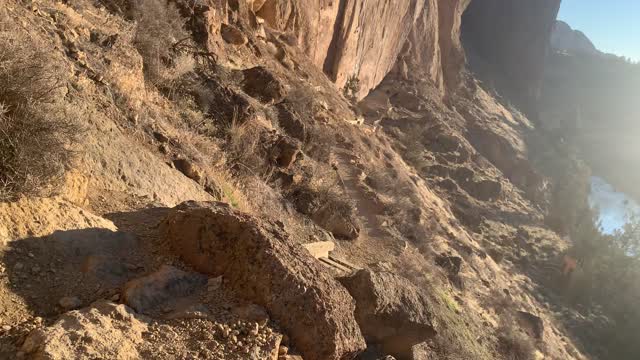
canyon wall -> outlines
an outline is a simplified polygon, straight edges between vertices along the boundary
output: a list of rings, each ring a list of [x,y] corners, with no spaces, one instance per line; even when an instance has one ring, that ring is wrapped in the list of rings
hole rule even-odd
[[[361,88],[358,97],[363,98],[384,79],[394,68],[400,57],[404,66],[396,69],[401,73],[423,76],[433,82],[438,89],[444,91],[446,82],[454,83],[464,63],[464,55],[459,39],[460,22],[463,11],[471,0],[401,0],[397,1],[379,0],[302,1],[292,0],[268,0],[254,2],[253,10],[275,29],[294,34],[301,49],[340,87],[344,86],[350,76],[356,76],[360,81]]]
[[[254,0],[252,9],[272,27],[280,31],[293,34],[300,48],[340,87],[344,86],[350,76],[356,76],[360,81],[361,88],[358,97],[363,98],[392,71],[399,76],[430,80],[443,94],[448,90],[454,90],[459,83],[461,71],[465,63],[465,54],[460,40],[462,31],[466,51],[473,59],[474,70],[479,70],[481,78],[492,79],[498,90],[506,94],[529,114],[533,114],[540,89],[545,54],[561,0],[397,0],[319,0],[311,1],[289,0]]]
[[[533,119],[537,118],[537,104],[540,93],[545,59],[551,34],[560,5],[561,0],[473,0],[464,15],[462,21],[463,41],[473,69],[482,80],[515,103]]]

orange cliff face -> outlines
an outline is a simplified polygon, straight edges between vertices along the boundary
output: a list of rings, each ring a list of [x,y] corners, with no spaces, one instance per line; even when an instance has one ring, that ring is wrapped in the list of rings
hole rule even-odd
[[[391,72],[395,70],[400,74],[414,74],[432,81],[443,93],[446,85],[453,85],[457,80],[457,75],[464,64],[464,53],[459,40],[461,17],[470,0],[402,0],[393,2],[374,0],[310,1],[303,4],[295,0],[254,2],[253,10],[271,26],[281,31],[295,34],[300,47],[339,87],[343,87],[349,77],[354,76],[360,79],[361,88],[358,97],[363,98]]]
[[[499,89],[530,113],[535,109],[541,85],[544,61],[550,34],[562,0],[401,0],[392,2],[379,0],[319,0],[302,2],[298,0],[254,0],[250,8],[273,28],[293,34],[302,50],[342,89],[350,76],[359,78],[361,88],[357,96],[362,99],[390,73],[432,82],[442,95],[457,89],[466,60],[465,51],[471,53],[489,67],[487,76],[497,80]],[[461,36],[466,41],[464,50],[461,41]]]

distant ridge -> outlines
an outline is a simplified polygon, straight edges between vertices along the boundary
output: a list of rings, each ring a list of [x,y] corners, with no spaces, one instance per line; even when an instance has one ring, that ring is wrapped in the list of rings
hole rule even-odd
[[[556,50],[565,51],[571,53],[587,53],[594,54],[599,53],[599,51],[588,37],[581,31],[572,29],[567,23],[558,20],[555,25],[550,40],[551,47]]]

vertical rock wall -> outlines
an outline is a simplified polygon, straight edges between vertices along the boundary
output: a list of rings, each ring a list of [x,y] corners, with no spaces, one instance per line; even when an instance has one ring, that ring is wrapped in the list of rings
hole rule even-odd
[[[342,87],[351,75],[360,79],[361,90],[358,97],[364,97],[383,80],[386,75],[393,70],[400,56],[405,67],[398,67],[397,72],[424,76],[432,81],[439,89],[444,90],[445,83],[455,83],[457,74],[464,63],[464,55],[459,40],[460,21],[462,13],[470,0],[338,0],[334,1],[320,0],[311,1],[291,0],[266,0],[256,11],[258,16],[263,17],[270,26],[284,32],[292,32],[298,40],[300,46],[311,58],[338,86]]]
[[[304,0],[253,0],[253,10],[273,28],[294,34],[300,47],[339,87],[343,87],[350,76],[359,77],[361,88],[359,97],[364,97],[392,71],[399,76],[430,80],[442,93],[456,88],[460,81],[460,74],[465,62],[465,53],[460,40],[462,32],[465,43],[465,48],[481,71],[479,75],[487,79],[529,113],[533,113],[540,90],[545,54],[561,0]]]
[[[531,117],[536,118],[537,101],[541,88],[545,57],[548,47],[550,35],[562,0],[473,0],[464,14],[462,21],[462,32],[465,48],[470,58],[472,67],[480,77],[512,100]]]

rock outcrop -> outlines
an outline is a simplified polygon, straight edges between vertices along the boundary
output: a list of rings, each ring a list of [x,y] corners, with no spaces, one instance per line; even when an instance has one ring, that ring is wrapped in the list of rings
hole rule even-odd
[[[367,340],[381,345],[386,353],[403,358],[408,357],[414,345],[425,341],[436,334],[433,313],[427,296],[407,279],[389,272],[376,272],[369,270],[361,270],[351,276],[339,279],[356,301],[356,318]]]
[[[395,70],[401,78],[427,79],[443,92],[447,89],[455,89],[460,81],[460,72],[465,62],[465,56],[460,40],[461,18],[463,13],[469,4],[471,0],[433,0],[426,2],[411,32],[402,52],[399,56]]]
[[[294,346],[300,350],[305,359],[314,360],[349,359],[365,348],[364,340],[354,317],[355,303],[345,289],[330,276],[302,246],[296,245],[286,232],[276,224],[260,220],[233,210],[227,204],[211,202],[186,202],[173,209],[162,225],[163,230],[174,252],[198,271],[217,276],[223,275],[226,283],[240,296],[267,309],[271,316],[289,335]]]
[[[538,340],[542,340],[544,333],[544,323],[542,319],[538,316],[525,311],[516,311],[516,319],[530,336]]]
[[[21,350],[35,359],[50,359],[54,360],[75,359],[136,359],[141,357],[136,346],[144,341],[142,335],[147,329],[147,324],[142,320],[128,307],[104,301],[94,303],[90,307],[64,314],[59,320],[49,327],[32,331],[26,339]]]

